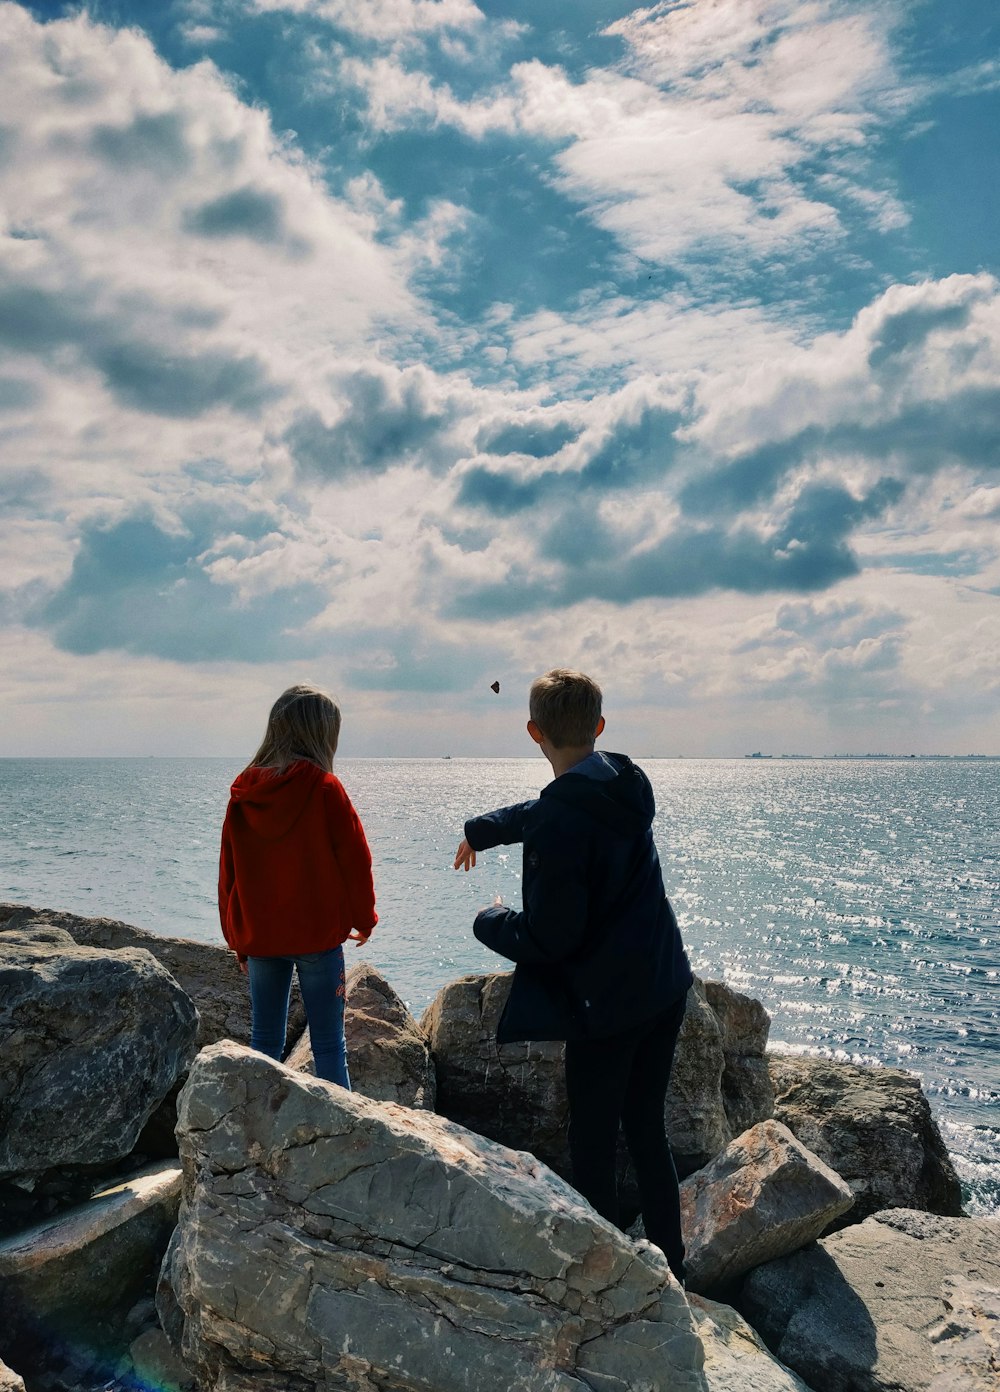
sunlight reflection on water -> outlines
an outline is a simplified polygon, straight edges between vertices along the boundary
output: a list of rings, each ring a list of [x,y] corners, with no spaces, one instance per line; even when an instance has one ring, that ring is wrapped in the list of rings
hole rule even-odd
[[[976,761],[779,761],[690,759],[645,761],[657,798],[656,837],[668,886],[696,969],[760,998],[772,1014],[772,1041],[780,1048],[908,1068],[921,1076],[977,1205],[1000,1207],[1000,1054],[997,1047],[998,923],[1000,919],[1000,764]],[[0,760],[0,794],[7,812],[0,827],[0,897],[119,918],[168,934],[219,942],[214,898],[219,828],[235,763],[209,759]],[[363,818],[373,850],[381,922],[368,952],[418,1015],[445,980],[499,965],[470,935],[471,918],[495,893],[519,903],[520,856],[516,847],[489,853],[469,876],[450,869],[466,816],[536,795],[547,770],[541,759],[343,760],[337,767]]]

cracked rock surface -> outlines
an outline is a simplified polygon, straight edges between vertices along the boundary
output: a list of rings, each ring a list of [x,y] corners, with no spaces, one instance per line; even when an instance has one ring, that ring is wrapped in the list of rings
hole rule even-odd
[[[962,1214],[960,1183],[918,1078],[904,1070],[865,1067],[822,1059],[780,1055],[768,1059],[775,1095],[774,1115],[807,1146],[848,1181],[855,1195],[855,1206],[836,1226],[858,1223],[877,1211],[893,1208],[918,1209],[953,1217]]]
[[[508,1146],[529,1151],[562,1175],[570,1171],[567,1137],[568,1113],[564,1073],[564,1046],[560,1043],[520,1042],[497,1047],[496,1029],[510,990],[512,973],[465,976],[443,987],[422,1017],[421,1026],[430,1042],[437,1073],[437,1110],[452,1121]]]
[[[442,988],[420,1022],[429,1039],[437,1068],[439,1111],[453,1120],[501,1143],[529,1150],[562,1175],[570,1174],[567,1140],[568,1111],[564,1077],[564,1045],[557,1043],[519,1043],[496,1047],[496,1028],[510,989],[511,973],[466,976]],[[686,1014],[677,1045],[665,1110],[668,1135],[678,1172],[682,1177],[705,1165],[740,1131],[770,1115],[773,1096],[764,1055],[770,1018],[759,1003],[719,983],[696,980],[688,994]],[[620,1157],[621,1184],[626,1200],[635,1186],[623,1147]]]
[[[709,1392],[690,1309],[657,1249],[633,1242],[594,1213],[573,1190],[529,1155],[508,1150],[427,1112],[378,1103],[304,1075],[225,1041],[201,1052],[180,1097],[178,1130],[185,1181],[179,1226],[164,1264],[158,1303],[162,1325],[179,1343],[204,1392],[248,1392],[252,1389],[344,1389],[350,1392],[656,1392]]]
[[[770,1354],[758,1335],[734,1309],[693,1294],[689,1299],[705,1354],[705,1374],[710,1392],[812,1392],[805,1383]]]
[[[122,1341],[130,1310],[141,1300],[152,1298],[160,1263],[176,1222],[182,1177],[176,1164],[156,1163],[99,1193],[78,1207],[0,1242],[0,1355],[30,1376],[29,1385],[35,1389],[60,1387],[58,1368],[64,1361],[79,1369],[93,1361],[107,1374],[123,1351]]]
[[[850,1208],[854,1200],[850,1187],[832,1170],[796,1140],[787,1128],[775,1121],[765,1121],[745,1132],[704,1168],[684,1181],[680,1191],[683,1233],[688,1251],[686,1260],[689,1288],[703,1292],[726,1286],[754,1266],[795,1251],[819,1236],[831,1221]]]
[[[995,1318],[1000,1289],[1000,1219],[950,1218],[907,1209],[884,1211],[787,1257],[757,1268],[746,1277],[735,1303],[779,1359],[820,1392],[980,1392],[981,1386],[995,1389],[996,1341],[990,1349],[988,1331],[996,1326],[989,1314],[991,1300]]]
[[[928,1392],[994,1392],[1000,1385],[1000,1288],[983,1285],[964,1277],[951,1277],[941,1284],[945,1315],[939,1324],[928,1332],[942,1366]]]
[[[727,1119],[734,1138],[756,1124],[772,1117],[774,1112],[774,1093],[766,1056],[766,1049],[770,1026],[770,1015],[760,1001],[736,991],[721,981],[705,980],[704,985],[706,999],[719,1021],[723,1053],[722,1096]]]
[[[130,1153],[145,1123],[192,1058],[198,1019],[194,1004],[173,978],[148,952],[133,948],[111,951],[79,946],[67,932],[44,921],[8,922],[0,928],[0,1177],[30,1189],[41,1175],[63,1166],[108,1166]]]
[[[223,946],[164,936],[106,917],[89,917],[54,909],[35,909],[13,904],[0,904],[0,923],[12,928],[27,922],[43,923],[68,933],[78,946],[115,951],[138,947],[150,953],[170,973],[195,1004],[198,1012],[197,1050],[224,1037],[250,1043],[251,1013],[247,979],[239,972],[234,954]],[[298,985],[294,983],[290,1002],[287,1041],[289,1046],[300,1036],[306,1020]]]
[[[9,1368],[4,1362],[0,1359],[0,1392],[25,1392],[23,1379]]]

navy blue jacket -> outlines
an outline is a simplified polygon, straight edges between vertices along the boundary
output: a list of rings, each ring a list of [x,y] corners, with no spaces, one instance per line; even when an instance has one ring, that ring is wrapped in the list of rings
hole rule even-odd
[[[498,1043],[516,1040],[571,1040],[611,1037],[649,1021],[686,994],[693,978],[672,908],[666,896],[651,827],[656,805],[648,778],[626,755],[604,754],[611,776],[602,780],[571,771],[550,782],[536,799],[470,819],[465,825],[466,840],[476,851],[523,841],[522,911],[499,905],[480,912],[473,928],[478,940],[516,964],[509,998],[498,1028]]]

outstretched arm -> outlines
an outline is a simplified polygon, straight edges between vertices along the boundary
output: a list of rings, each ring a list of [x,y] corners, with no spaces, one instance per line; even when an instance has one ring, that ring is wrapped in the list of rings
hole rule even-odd
[[[588,924],[588,869],[583,852],[578,843],[540,833],[532,838],[532,853],[523,886],[523,910],[519,912],[509,907],[495,906],[482,910],[474,922],[474,935],[487,946],[515,963],[552,963],[567,958],[577,951],[586,936]]]
[[[475,853],[503,844],[513,844],[523,841],[526,815],[537,805],[537,799],[532,799],[523,803],[501,808],[466,821],[463,840],[456,855],[455,868],[459,868],[460,864],[468,868],[475,865]],[[472,854],[468,865],[464,865],[467,858],[463,846]]]

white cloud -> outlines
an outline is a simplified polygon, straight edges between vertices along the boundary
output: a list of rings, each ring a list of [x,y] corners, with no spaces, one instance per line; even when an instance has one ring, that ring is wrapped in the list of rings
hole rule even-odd
[[[782,307],[771,311],[757,304],[720,301],[716,304],[697,302],[689,292],[677,291],[643,303],[623,297],[607,297],[572,314],[545,310],[497,325],[495,333],[502,335],[516,361],[530,367],[548,365],[554,376],[562,369],[571,377],[584,373],[609,372],[613,374],[654,373],[688,379],[701,372],[740,372],[753,364],[787,355],[805,337],[807,325],[790,323]]]
[[[925,446],[930,453],[929,467],[940,467],[962,443],[961,425],[970,426],[967,405],[980,394],[995,395],[1000,381],[1000,286],[990,274],[949,276],[942,280],[892,286],[859,313],[848,332],[823,334],[757,366],[704,377],[699,389],[700,418],[689,435],[721,454],[745,452],[765,443],[784,440],[812,429],[847,441],[852,427],[873,432],[895,425],[895,436],[886,433],[877,446],[886,462],[898,447],[911,466]],[[908,418],[937,406],[953,414],[927,426],[935,433],[924,440],[908,438],[902,427]],[[986,430],[993,410],[986,402]]]
[[[553,143],[553,181],[631,252],[647,260],[671,265],[715,248],[749,260],[804,254],[844,236],[841,209],[847,204],[883,233],[903,225],[909,214],[892,192],[868,184],[866,147],[879,128],[910,108],[920,94],[899,81],[890,40],[896,5],[877,10],[832,0],[803,5],[787,0],[717,0],[710,4],[663,4],[635,12],[604,31],[625,41],[628,56],[618,69],[593,69],[581,80],[537,60],[514,64],[507,83],[470,99],[458,99],[449,86],[394,55],[346,59],[341,75],[366,92],[369,120],[383,132],[423,123],[452,126],[474,137],[520,133]],[[819,155],[832,167],[818,179],[810,163]]]
[[[597,224],[614,233],[627,249],[646,260],[671,264],[697,250],[739,245],[742,254],[754,259],[839,234],[835,207],[816,198],[791,177],[808,152],[769,113],[716,107],[713,103],[662,92],[637,79],[610,73],[593,74],[581,85],[572,84],[564,74],[536,63],[514,70],[523,96],[519,119],[527,132],[570,142],[554,159],[557,187],[587,207]]]
[[[289,588],[340,596],[340,622],[361,616],[362,588],[350,590],[351,568],[370,571],[372,554],[310,519],[311,499],[293,469],[282,437],[301,411],[344,411],[338,392],[366,360],[391,383],[408,379],[373,358],[378,337],[393,326],[401,337],[432,324],[408,282],[414,269],[441,257],[462,216],[445,202],[434,203],[422,224],[407,227],[370,180],[347,201],[335,200],[303,156],[273,133],[265,113],[242,102],[211,63],[174,72],[139,32],[110,30],[81,17],[40,26],[19,6],[0,6],[0,122],[6,134],[0,201],[9,211],[0,231],[0,486],[8,519],[3,540],[5,601],[16,617],[68,582],[75,561],[100,571],[102,547],[125,566],[131,521],[153,539],[190,538],[190,552],[173,551],[163,573],[174,586],[204,579],[203,600],[239,612]],[[87,593],[72,601],[73,642],[96,642]],[[427,368],[417,367],[420,395],[447,403],[448,391]],[[390,467],[393,443],[383,429],[380,446]],[[378,568],[388,578],[395,572],[387,549]],[[268,621],[280,623],[280,606],[271,606]]]
[[[434,255],[456,221],[447,207],[432,208],[421,244],[407,243],[413,229],[396,228],[400,245],[382,237],[377,208],[336,201],[302,156],[275,136],[264,113],[242,103],[211,63],[172,71],[139,32],[108,30],[81,17],[42,26],[16,5],[0,6],[0,120],[6,132],[0,199],[8,214],[0,224],[0,375],[15,384],[4,419],[17,423],[9,465],[59,482],[51,501],[68,521],[87,506],[120,512],[123,504],[150,505],[165,492],[189,488],[183,469],[199,459],[223,481],[283,468],[266,441],[312,392],[323,396],[330,373],[356,360],[388,322],[409,330],[428,321],[407,283],[412,266]]]
[[[469,101],[457,98],[447,83],[437,82],[426,72],[409,68],[396,56],[379,56],[375,58],[346,57],[338,64],[336,77],[354,85],[365,93],[367,105],[366,118],[377,131],[388,132],[399,130],[418,122],[453,127],[474,138],[500,131],[514,133],[518,126],[518,103],[515,95],[501,91],[481,99]]]
[[[355,0],[246,0],[247,7],[260,13],[273,12],[313,15],[355,35],[368,39],[383,41],[455,31],[459,33],[474,29],[484,22],[483,12],[470,0],[363,0],[363,4]]]
[[[675,290],[644,304],[597,284],[574,312],[518,315],[506,304],[444,333],[413,287],[429,268],[444,269],[477,214],[449,199],[433,200],[419,222],[369,174],[335,198],[318,169],[208,62],[174,72],[138,31],[113,32],[82,17],[40,25],[10,4],[0,7],[0,122],[7,132],[0,196],[18,214],[0,227],[0,421],[5,693],[37,750],[56,753],[68,692],[78,692],[92,752],[114,748],[115,726],[103,707],[111,669],[130,750],[166,725],[163,710],[205,702],[205,751],[227,747],[226,687],[252,735],[272,693],[297,674],[366,693],[361,726],[372,753],[420,735],[402,692],[434,691],[435,720],[456,719],[487,752],[498,733],[462,724],[484,671],[516,684],[557,660],[594,669],[614,690],[622,732],[655,752],[837,746],[852,722],[864,744],[878,709],[912,720],[915,743],[985,747],[998,718],[979,701],[998,684],[995,445],[1000,357],[1000,289],[987,274],[891,286],[837,333],[778,307]],[[509,81],[467,100],[407,63],[427,37],[473,42],[485,23],[474,6],[289,4],[272,8],[317,15],[390,50],[342,70],[370,88],[377,124],[440,123],[479,138],[501,133],[533,156],[548,142],[550,177],[630,249],[671,261],[713,244],[753,259],[839,235],[848,202],[890,231],[907,215],[869,180],[865,145],[896,110],[886,17],[833,3],[657,6],[617,26],[630,51],[625,66],[575,80],[540,61],[519,65]],[[827,567],[795,582],[832,588],[794,601],[739,591],[751,564],[760,590],[813,545]],[[455,346],[509,369],[508,384],[482,389],[471,377],[434,369]],[[497,606],[486,624],[456,601],[492,586]],[[908,484],[906,494],[876,489],[885,475]],[[818,151],[828,175],[813,180],[806,165]],[[209,25],[211,9],[191,6],[191,23]],[[533,607],[531,586],[556,597]]]
[[[648,82],[718,100],[731,109],[761,109],[785,116],[803,136],[824,144],[833,136],[859,144],[876,108],[888,104],[896,106],[907,99],[895,69],[889,34],[900,13],[892,0],[876,10],[844,0],[821,0],[805,5],[795,0],[713,0],[679,4],[672,1],[630,14],[604,31],[624,38],[630,50],[629,67]]]
[[[302,157],[275,136],[264,113],[241,102],[210,62],[175,72],[159,59],[147,38],[133,31],[108,31],[81,18],[40,26],[15,5],[0,10],[4,38],[0,68],[0,115],[12,135],[1,177],[8,217],[0,252],[8,281],[69,300],[75,314],[91,323],[115,319],[139,335],[168,341],[177,352],[194,341],[240,355],[251,341],[269,373],[279,380],[309,354],[345,350],[364,340],[376,321],[413,318],[419,311],[406,283],[407,260],[376,241],[373,217],[333,199]]]

